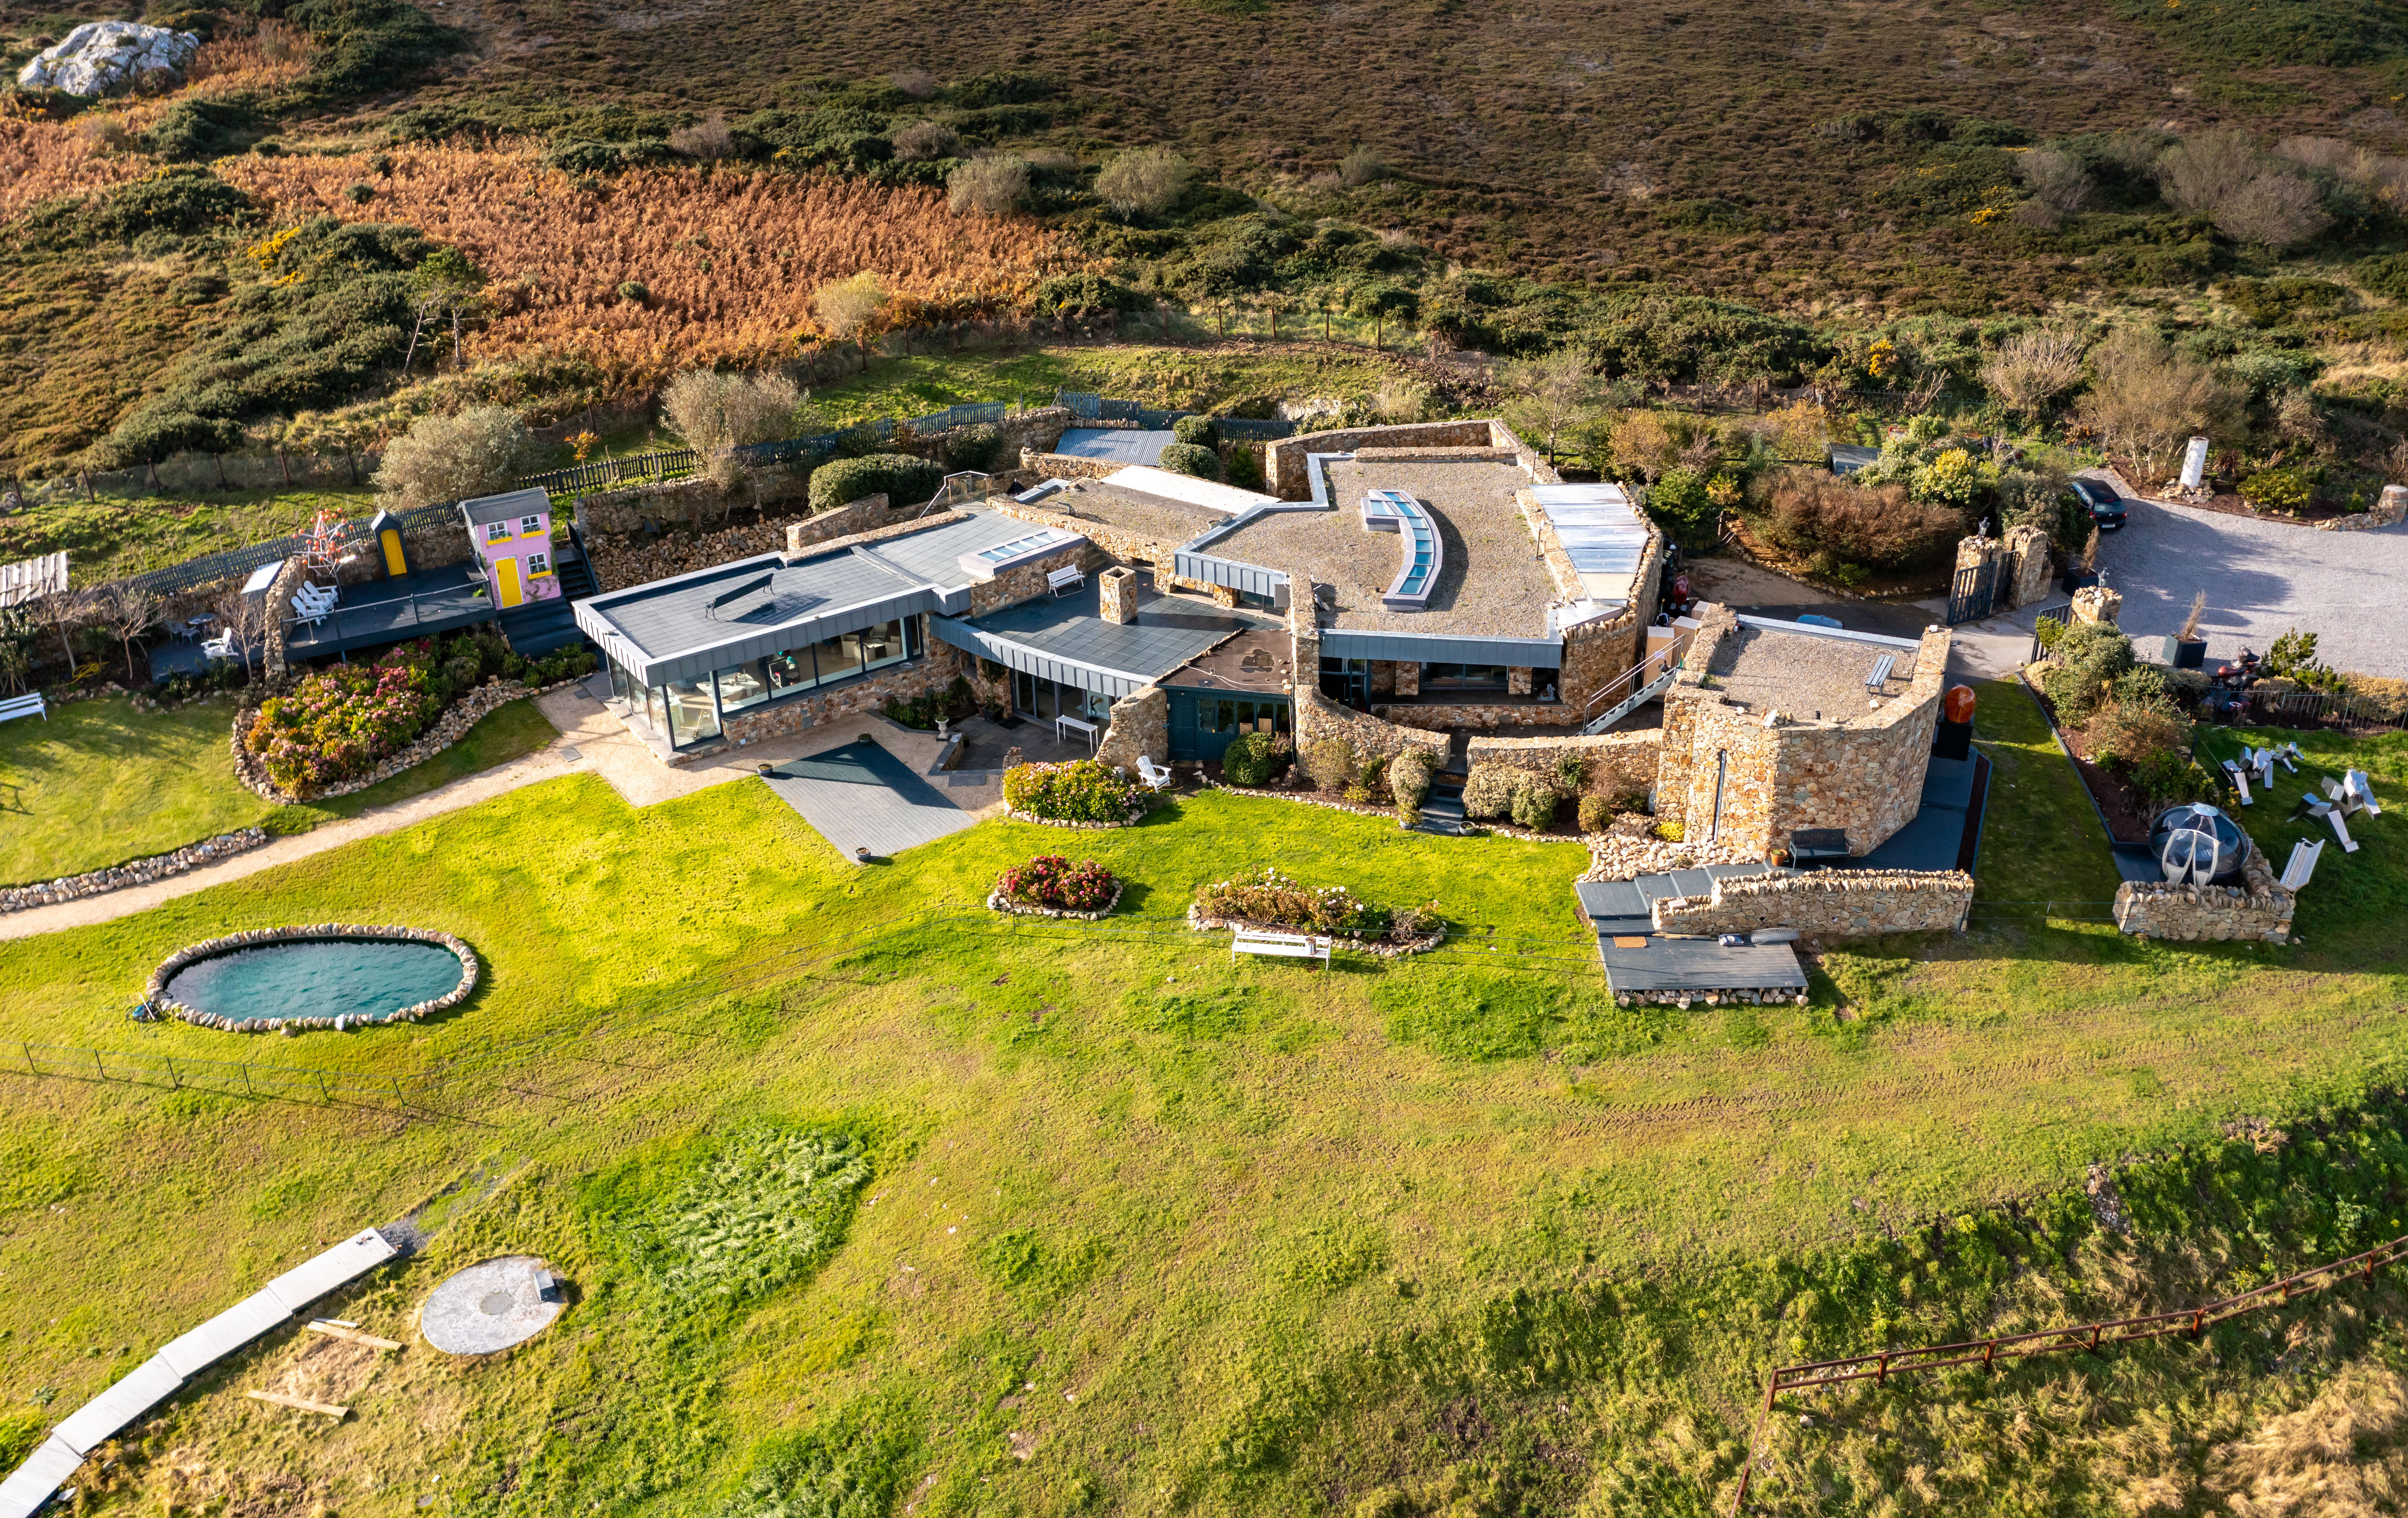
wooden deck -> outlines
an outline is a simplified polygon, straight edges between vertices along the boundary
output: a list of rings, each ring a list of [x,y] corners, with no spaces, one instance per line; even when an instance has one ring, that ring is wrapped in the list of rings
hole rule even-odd
[[[496,614],[480,579],[471,580],[468,566],[453,566],[368,584],[343,588],[341,601],[318,623],[294,621],[289,604],[277,609],[286,621],[286,652],[289,660],[307,660],[430,636],[494,620]]]

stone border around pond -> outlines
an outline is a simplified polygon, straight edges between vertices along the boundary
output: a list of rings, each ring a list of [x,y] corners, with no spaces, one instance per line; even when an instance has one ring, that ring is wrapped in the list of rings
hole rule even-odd
[[[189,1023],[225,1031],[251,1033],[305,1029],[342,1029],[376,1024],[413,1022],[463,1002],[477,987],[480,972],[476,953],[466,941],[447,933],[399,926],[326,924],[245,931],[191,945],[168,956],[154,973],[144,994],[145,1008],[154,1015],[172,1015]],[[380,1016],[345,1014],[338,1017],[278,1018],[238,1021],[192,1009],[166,996],[165,986],[178,971],[195,962],[244,949],[285,942],[370,939],[418,942],[439,946],[451,952],[462,966],[462,982],[445,995]]]
[[[1386,940],[1369,940],[1358,936],[1303,928],[1291,924],[1210,916],[1197,904],[1190,904],[1186,919],[1187,926],[1195,932],[1240,931],[1305,935],[1330,938],[1334,944],[1383,958],[1399,958],[1438,949],[1449,937],[1443,926],[1420,938],[1398,943]]]
[[[153,882],[264,846],[269,839],[264,828],[251,827],[206,839],[162,855],[145,857],[91,872],[18,887],[0,888],[0,915],[41,908]]]
[[[1125,888],[1125,882],[1116,878],[1111,896],[1101,908],[1089,911],[1048,908],[1039,905],[1013,901],[1002,895],[999,889],[992,893],[985,902],[988,908],[998,912],[1016,915],[1036,915],[1054,918],[1088,921],[1097,921],[1110,914],[1116,907]]]

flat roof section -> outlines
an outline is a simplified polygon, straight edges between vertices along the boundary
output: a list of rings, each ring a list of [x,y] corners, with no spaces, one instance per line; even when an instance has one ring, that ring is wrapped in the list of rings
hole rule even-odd
[[[1277,504],[1279,497],[1157,468],[1141,466],[1120,470],[1108,478],[1108,484],[1200,508],[1228,517],[1263,505]]]
[[[1109,527],[1174,548],[1229,521],[1225,513],[1164,496],[1145,493],[1106,481],[1080,481],[1032,505],[1043,510]]]
[[[1751,619],[1720,637],[1710,668],[1716,693],[1758,712],[1772,708],[1796,720],[1842,723],[1866,715],[1875,691],[1866,683],[1884,657],[1892,659],[1891,668],[1878,694],[1885,699],[1902,695],[1916,673],[1914,651],[1856,637],[1826,636],[1816,629],[1770,627]]]
[[[1593,599],[1617,606],[1628,604],[1650,535],[1649,524],[1618,484],[1531,485],[1530,494],[1547,518],[1580,579],[1584,593]]]
[[[1164,447],[1176,440],[1171,431],[1145,431],[1128,429],[1072,428],[1064,433],[1053,451],[1062,455],[1148,466],[1157,464]]]
[[[1092,577],[1080,592],[1068,596],[1029,601],[968,621],[942,618],[935,623],[942,638],[1015,668],[1117,696],[1167,676],[1234,634],[1251,630],[1281,630],[1278,620],[1214,607],[1193,598],[1168,598],[1140,588],[1138,623],[1115,623],[1099,615],[1099,583]]]
[[[1483,462],[1338,462],[1327,465],[1330,485],[1347,510],[1264,512],[1212,541],[1213,555],[1311,578],[1326,587],[1321,616],[1325,628],[1461,637],[1551,639],[1547,606],[1558,594],[1513,497],[1530,480],[1514,465]],[[1383,600],[1396,580],[1396,548],[1365,531],[1353,506],[1375,489],[1399,491],[1424,506],[1437,529],[1442,565],[1422,611],[1392,609]]]

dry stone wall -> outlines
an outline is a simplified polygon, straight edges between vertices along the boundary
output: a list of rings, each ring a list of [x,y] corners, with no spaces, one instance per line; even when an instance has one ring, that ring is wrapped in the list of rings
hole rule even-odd
[[[2120,931],[2136,937],[2184,941],[2252,939],[2279,943],[2289,941],[2297,895],[2279,884],[2262,852],[2252,842],[2243,866],[2244,885],[2234,887],[2124,881],[2115,893],[2114,913]]]
[[[1149,685],[1115,701],[1110,710],[1109,726],[1094,756],[1098,762],[1136,772],[1140,757],[1152,758],[1159,768],[1168,767],[1168,694],[1158,686]]]
[[[1312,680],[1299,680],[1292,683],[1294,736],[1299,752],[1312,743],[1333,738],[1352,745],[1360,760],[1374,757],[1393,758],[1411,748],[1429,754],[1439,766],[1444,763],[1449,742],[1446,734],[1403,726],[1340,706],[1324,695]],[[1318,671],[1320,665],[1318,628],[1313,620],[1318,586],[1307,577],[1293,591],[1288,621],[1293,648],[1293,670]]]
[[[2389,485],[2384,488],[2376,504],[2367,511],[2321,521],[2315,524],[2318,530],[2357,531],[2376,530],[2400,524],[2408,519],[2408,486]]]
[[[1617,799],[1645,793],[1654,782],[1660,760],[1661,734],[1655,730],[1636,730],[1626,733],[1609,733],[1593,737],[1571,734],[1561,737],[1516,738],[1475,737],[1468,742],[1468,763],[1473,766],[1487,764],[1506,766],[1554,779],[1564,757],[1577,756],[1586,767],[1581,793]]]
[[[147,857],[95,871],[18,887],[0,888],[0,914],[27,910],[144,884],[170,877],[264,846],[269,839],[264,828],[252,827],[212,838],[162,855]]]
[[[1306,458],[1312,453],[1353,452],[1364,448],[1430,450],[1462,448],[1497,449],[1520,455],[1526,451],[1503,425],[1481,419],[1336,430],[1296,436],[1271,443],[1264,451],[1268,493],[1289,500],[1310,499],[1312,491],[1306,471]]]
[[[1899,932],[1963,929],[1975,887],[1973,878],[1959,871],[1930,872],[1828,870],[1784,876],[1754,876],[1717,881],[1710,897],[1664,897],[1654,904],[1651,920],[1660,933],[1702,936],[1785,928],[1822,938],[1863,937]]]
[[[1140,563],[1152,564],[1156,586],[1180,588],[1208,595],[1219,605],[1234,608],[1238,603],[1236,591],[1171,574],[1175,545],[1103,523],[1046,510],[1039,505],[1024,504],[1003,495],[987,500],[985,507],[998,514],[1082,536],[1096,548],[1097,564],[1104,560],[1124,564]]]

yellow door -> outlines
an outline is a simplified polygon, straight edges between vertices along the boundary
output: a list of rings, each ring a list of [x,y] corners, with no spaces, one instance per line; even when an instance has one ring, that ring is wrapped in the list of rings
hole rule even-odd
[[[503,609],[513,608],[521,604],[523,598],[520,576],[520,563],[514,556],[499,560],[495,566],[499,586],[498,606]]]
[[[380,536],[382,551],[389,577],[399,578],[407,574],[407,567],[400,532],[388,527]]]

